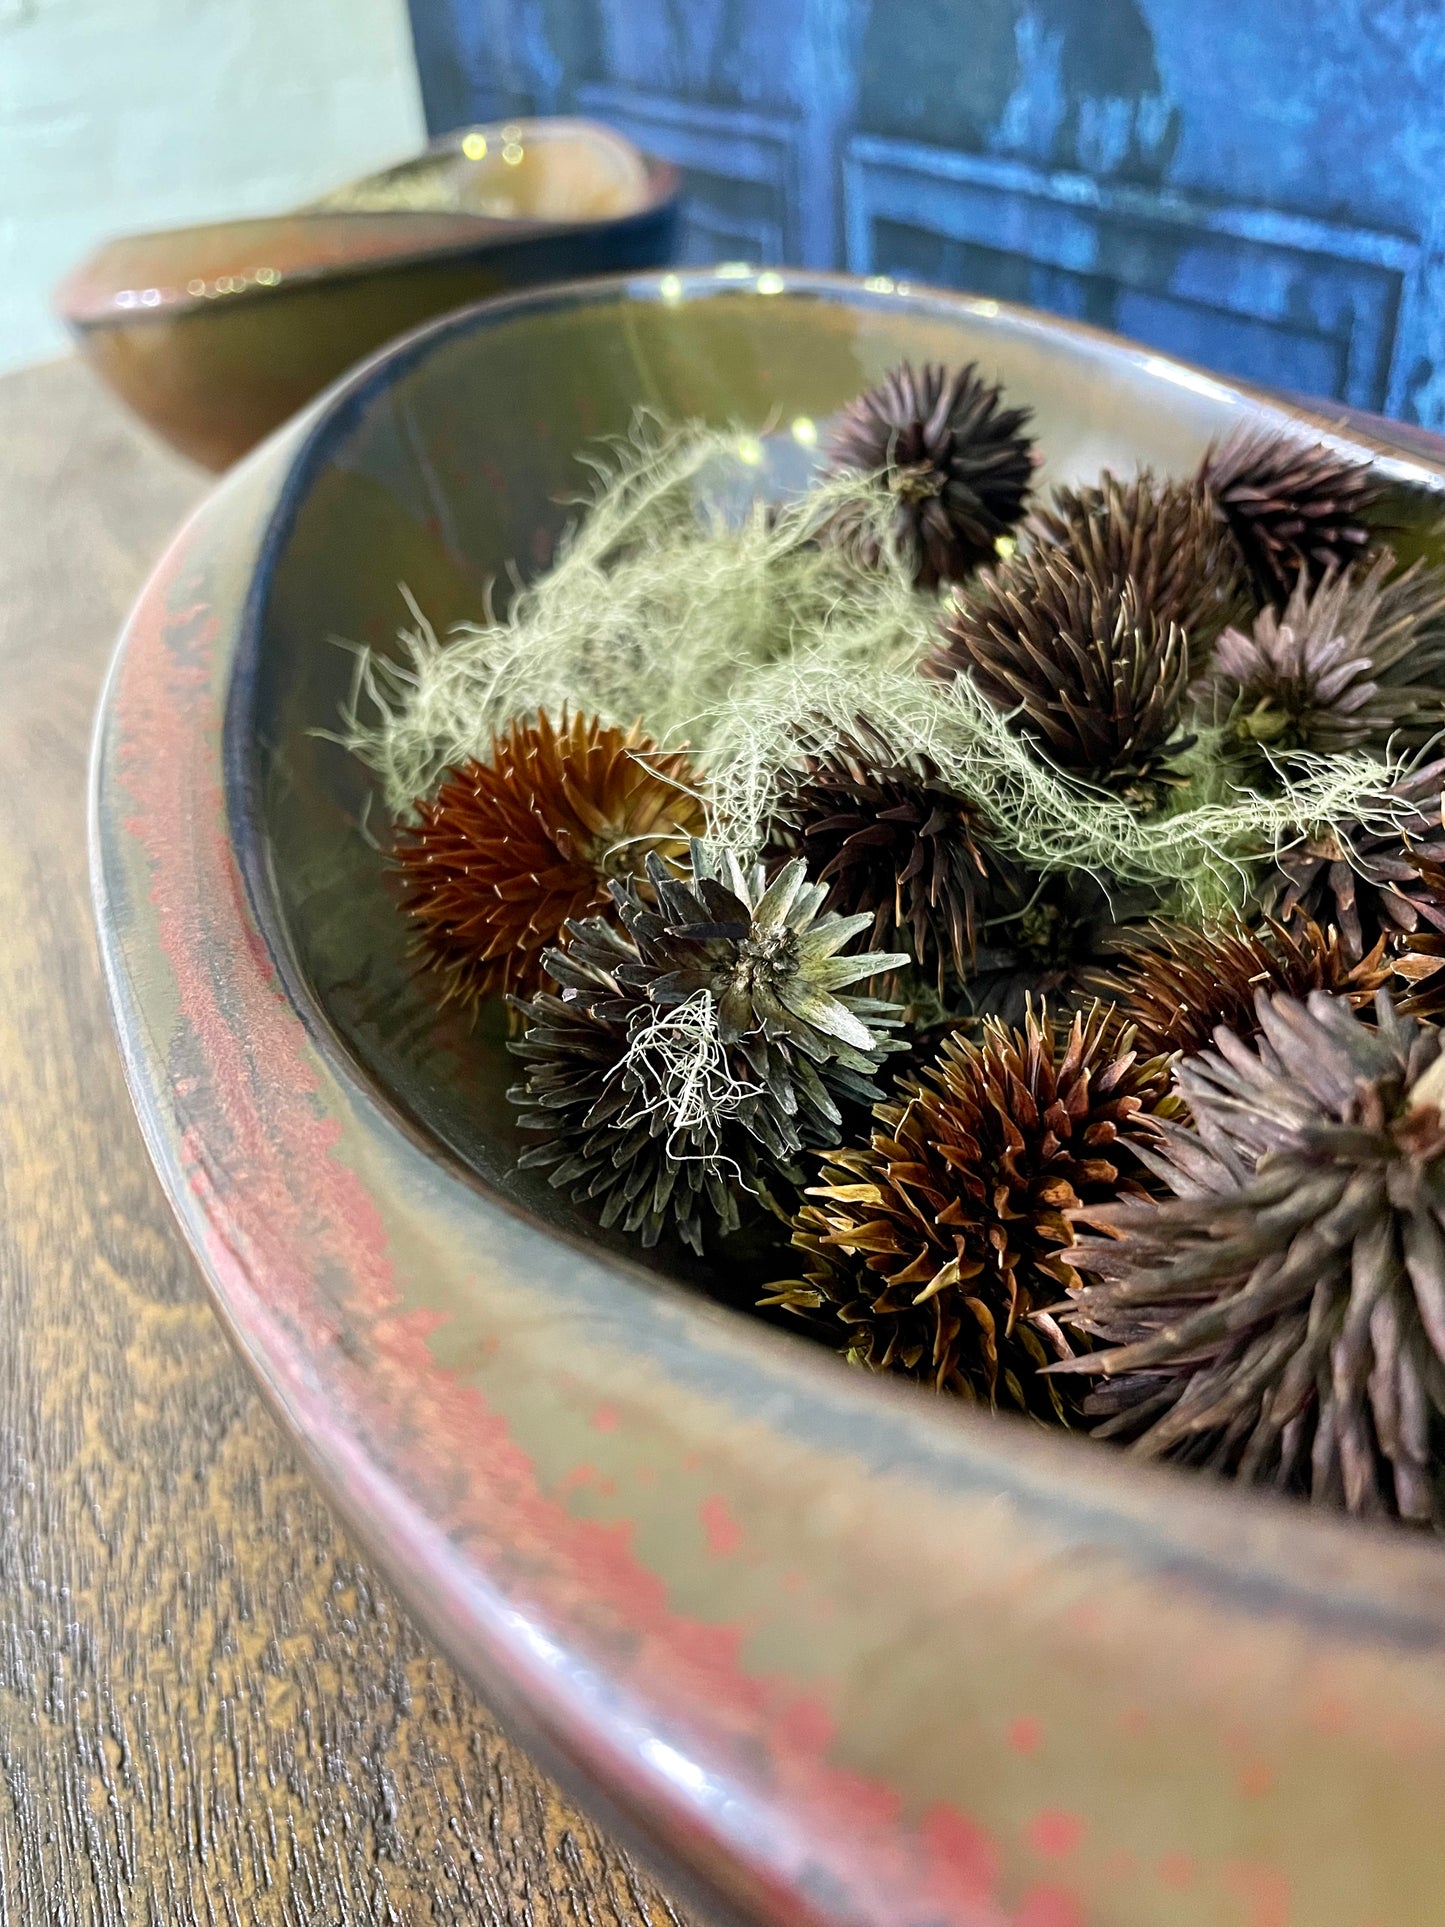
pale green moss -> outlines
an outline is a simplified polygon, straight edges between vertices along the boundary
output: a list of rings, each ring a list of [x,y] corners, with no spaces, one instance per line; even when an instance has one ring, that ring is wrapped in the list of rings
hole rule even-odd
[[[933,643],[937,604],[913,591],[906,562],[886,542],[887,499],[856,477],[830,484],[772,511],[746,506],[756,481],[758,444],[750,436],[696,431],[639,432],[598,463],[599,487],[550,573],[518,594],[506,620],[460,628],[441,643],[420,617],[399,663],[363,656],[343,738],[377,772],[388,807],[401,814],[452,764],[489,754],[492,732],[523,713],[574,709],[625,725],[639,719],[664,747],[687,742],[711,789],[712,834],[747,859],[760,845],[778,780],[804,741],[823,748],[866,715],[903,751],[926,752],[952,786],[977,803],[1010,853],[1045,869],[1084,867],[1131,881],[1172,884],[1183,912],[1209,914],[1242,897],[1248,864],[1309,831],[1381,818],[1382,765],[1361,755],[1318,759],[1273,797],[1232,788],[1213,738],[1202,738],[1184,762],[1185,783],[1152,815],[1065,776],[1033,749],[965,678],[946,686],[922,680],[917,665]],[[816,535],[824,521],[845,505],[884,538],[881,567],[864,573]]]

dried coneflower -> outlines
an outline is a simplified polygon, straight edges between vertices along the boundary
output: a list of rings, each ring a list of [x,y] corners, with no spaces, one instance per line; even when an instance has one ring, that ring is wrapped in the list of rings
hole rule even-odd
[[[1128,791],[1157,774],[1179,744],[1180,711],[1189,673],[1188,639],[1177,623],[1161,619],[1141,598],[1134,582],[1105,581],[1076,565],[1062,549],[1046,548],[1017,554],[996,570],[986,572],[943,616],[940,640],[924,666],[926,675],[945,681],[966,672],[986,699],[1016,719],[1016,725],[1062,770],[1097,784]]]
[[[1391,973],[1382,941],[1362,960],[1351,961],[1337,932],[1301,918],[1288,927],[1269,920],[1253,929],[1236,920],[1201,928],[1177,922],[1154,921],[1118,938],[1119,963],[1087,974],[1084,982],[1099,998],[1113,1000],[1122,1020],[1134,1026],[1140,1050],[1147,1054],[1201,1051],[1221,1024],[1245,1039],[1256,1034],[1256,1001],[1259,990],[1284,991],[1301,998],[1317,988],[1339,994],[1356,1006],[1370,1002]]]
[[[779,792],[770,827],[771,850],[781,856],[801,856],[812,879],[828,886],[827,908],[846,917],[866,913],[871,920],[870,943],[908,948],[918,971],[942,988],[946,971],[963,978],[971,967],[980,928],[1003,898],[1014,895],[1010,867],[989,842],[988,830],[976,806],[950,788],[926,754],[900,755],[880,730],[860,717],[850,733],[807,755]]]
[[[1055,1011],[1089,1006],[1098,999],[1091,981],[1130,933],[1160,911],[1160,887],[1122,882],[1108,874],[1085,868],[1061,869],[1042,874],[1019,867],[1015,880],[1021,906],[1015,911],[1003,910],[990,925],[978,949],[971,974],[953,993],[958,1015],[968,1019],[992,1018],[1008,1025],[1023,1024],[1029,1004],[1043,1000]]]
[[[827,448],[831,473],[876,475],[893,502],[895,535],[901,550],[912,557],[918,583],[928,589],[965,576],[996,553],[997,542],[1021,520],[1033,475],[1033,443],[1024,431],[1032,410],[1005,406],[1001,387],[986,380],[973,363],[952,373],[940,365],[926,365],[919,371],[906,362],[846,407]],[[857,544],[865,562],[877,563],[877,545],[844,514],[833,525],[837,538]]]
[[[635,946],[603,919],[591,918],[570,927],[568,949],[546,953],[546,970],[557,986],[517,1005],[526,1030],[509,1046],[527,1065],[525,1081],[508,1094],[521,1109],[520,1126],[542,1139],[519,1158],[519,1167],[547,1170],[551,1184],[598,1208],[603,1226],[618,1225],[651,1248],[669,1225],[691,1249],[701,1254],[707,1230],[726,1234],[739,1226],[739,1198],[754,1185],[755,1141],[735,1121],[730,1107],[731,1081],[709,1012],[701,1008],[660,1029],[644,994],[619,983],[618,971],[638,962]]]
[[[1032,1011],[1020,1032],[989,1023],[979,1040],[947,1038],[935,1065],[910,1088],[876,1106],[870,1143],[827,1153],[822,1178],[795,1219],[794,1244],[808,1256],[806,1277],[777,1287],[765,1301],[832,1324],[843,1350],[872,1369],[897,1372],[972,1400],[1064,1418],[1067,1407],[1059,1386],[1039,1375],[1044,1363],[1071,1355],[1073,1346],[1048,1311],[1072,1275],[1060,1259],[1073,1237],[1069,1209],[1126,1195],[1142,1175],[1137,1151],[1155,1143],[1171,1106],[1168,1060],[1143,1061],[1102,1007],[1061,1029]]]
[[[1279,604],[1289,596],[1302,570],[1311,583],[1348,567],[1367,553],[1373,537],[1366,518],[1379,504],[1384,490],[1369,464],[1350,459],[1323,443],[1310,443],[1276,430],[1244,430],[1210,449],[1200,469],[1200,482],[1217,504],[1240,550],[1261,601]]]
[[[1106,472],[1097,486],[1055,489],[1050,507],[1035,510],[1030,523],[1039,544],[1056,546],[1091,581],[1122,591],[1131,582],[1139,607],[1150,612],[1156,624],[1175,625],[1183,630],[1196,666],[1225,625],[1244,617],[1249,607],[1238,549],[1208,496],[1196,485],[1158,480],[1146,471],[1127,483]]]
[[[1281,853],[1261,887],[1262,909],[1284,923],[1302,915],[1321,924],[1337,926],[1347,959],[1358,962],[1383,936],[1391,949],[1420,927],[1422,902],[1432,893],[1412,855],[1445,861],[1445,830],[1442,826],[1442,786],[1445,782],[1445,758],[1414,772],[1366,802],[1361,819],[1339,830],[1303,836],[1297,844]]]
[[[543,713],[534,721],[516,721],[494,738],[491,756],[446,773],[434,795],[419,800],[397,833],[396,854],[406,889],[404,907],[417,933],[421,953],[442,980],[444,995],[471,1004],[491,994],[528,993],[541,982],[543,953],[557,943],[567,921],[611,909],[610,883],[643,875],[649,855],[671,864],[685,856],[689,839],[704,827],[697,779],[684,752],[659,750],[639,727],[625,730],[578,715],[555,724]]]
[[[1219,1048],[1184,1062],[1177,1081],[1196,1123],[1168,1125],[1164,1152],[1150,1160],[1175,1195],[1161,1202],[1126,1201],[1077,1214],[1098,1232],[1065,1254],[1085,1279],[1062,1316],[1072,1329],[1113,1346],[1060,1364],[1053,1371],[1094,1375],[1099,1387],[1088,1403],[1104,1436],[1128,1439],[1145,1456],[1178,1458],[1364,1515],[1392,1515],[1423,1525],[1441,1520],[1431,1433],[1445,1416],[1445,1073],[1441,1034],[1401,1014],[1382,990],[1371,1028],[1341,999],[1316,991],[1305,1006],[1286,996],[1260,997],[1255,1045],[1220,1036]]]
[[[707,997],[715,1010],[719,1039],[735,1057],[738,1119],[773,1156],[790,1157],[800,1148],[832,1142],[842,1123],[841,1102],[868,1104],[879,1095],[874,1075],[897,1044],[901,1009],[869,993],[868,982],[909,964],[905,953],[859,951],[848,948],[873,922],[867,912],[843,917],[826,910],[827,886],[808,882],[802,860],[788,862],[769,879],[761,866],[745,870],[729,851],[718,855],[695,841],[687,876],[675,877],[655,858],[649,864],[647,886],[618,884],[614,891],[621,919],[638,952],[637,960],[619,968],[619,980],[665,1014]]]
[[[1231,751],[1259,768],[1287,766],[1292,757],[1364,750],[1382,756],[1395,747],[1420,748],[1445,722],[1445,572],[1420,563],[1391,579],[1394,556],[1385,550],[1365,573],[1327,574],[1314,588],[1302,573],[1281,612],[1270,606],[1259,614],[1249,635],[1231,627],[1219,638],[1209,669],[1193,695],[1202,720],[1222,729]]]

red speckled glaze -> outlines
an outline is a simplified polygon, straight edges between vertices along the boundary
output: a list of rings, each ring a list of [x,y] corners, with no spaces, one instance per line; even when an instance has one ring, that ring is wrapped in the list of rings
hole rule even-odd
[[[493,304],[390,351],[261,448],[222,484],[157,568],[122,641],[97,731],[93,860],[103,947],[129,1077],[153,1156],[236,1342],[331,1491],[422,1620],[537,1745],[722,1913],[764,1922],[863,1927],[1427,1927],[1445,1920],[1445,1558],[1435,1544],[1316,1518],[870,1381],[540,1222],[499,1187],[480,1182],[400,1114],[348,1049],[289,954],[249,752],[258,607],[329,433],[406,367],[544,311],[625,310],[619,286]],[[954,297],[867,295],[824,277],[786,277],[800,329],[817,309],[918,311],[1011,355],[1049,348],[1085,387],[1110,368],[1162,410],[1196,394],[1204,432],[1268,405],[1102,338]],[[683,297],[742,327],[768,299],[751,284],[689,276]],[[1398,479],[1438,490],[1438,472],[1416,454],[1392,459]],[[656,280],[628,290],[655,308]]]

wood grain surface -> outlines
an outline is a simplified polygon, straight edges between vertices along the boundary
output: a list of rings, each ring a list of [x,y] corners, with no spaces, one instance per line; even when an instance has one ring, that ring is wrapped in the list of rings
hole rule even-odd
[[[91,716],[111,642],[149,563],[205,484],[133,426],[76,362],[64,361],[0,379],[0,1303],[0,1915],[4,1927],[238,1926],[661,1927],[682,1919],[656,1887],[502,1736],[483,1705],[416,1633],[317,1495],[223,1339],[152,1174],[123,1087],[91,936],[85,849],[85,771]]]

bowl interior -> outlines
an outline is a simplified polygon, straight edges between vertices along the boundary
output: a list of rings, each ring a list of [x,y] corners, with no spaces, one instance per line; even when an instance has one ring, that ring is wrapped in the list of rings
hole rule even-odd
[[[539,1177],[514,1170],[521,1141],[504,1094],[513,1077],[499,1010],[474,1025],[438,1010],[407,960],[407,939],[376,840],[388,830],[366,769],[322,732],[336,728],[354,676],[355,644],[390,651],[413,602],[439,635],[506,596],[511,571],[543,570],[590,480],[577,455],[593,438],[626,433],[638,409],[763,432],[797,458],[836,410],[903,359],[978,362],[1032,409],[1044,463],[1039,484],[1144,466],[1183,475],[1248,406],[1234,391],[1115,342],[968,300],[806,280],[770,293],[767,277],[736,289],[659,277],[627,292],[616,286],[533,296],[461,317],[385,358],[324,417],[295,470],[258,579],[250,669],[238,682],[231,720],[233,758],[254,811],[255,851],[268,871],[272,915],[297,978],[378,1092],[476,1175],[556,1223],[637,1255],[630,1242],[601,1232]],[[703,1266],[667,1247],[656,1263],[737,1301],[752,1301],[753,1256],[744,1237]]]

